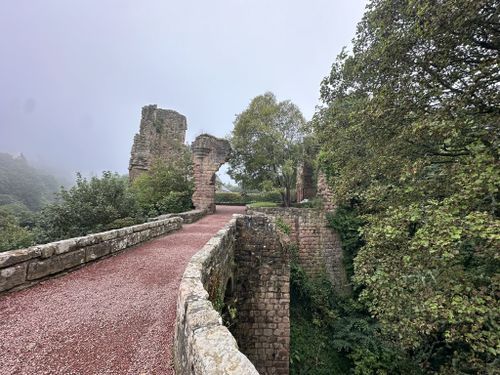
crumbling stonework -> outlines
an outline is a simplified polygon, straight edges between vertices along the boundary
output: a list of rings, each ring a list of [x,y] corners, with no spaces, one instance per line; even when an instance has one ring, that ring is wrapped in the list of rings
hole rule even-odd
[[[325,273],[328,275],[336,292],[340,294],[344,294],[349,292],[350,288],[348,284],[347,277],[343,263],[343,256],[340,239],[338,234],[327,226],[326,213],[322,210],[317,209],[295,208],[259,208],[247,209],[247,213],[251,215],[260,213],[270,216],[275,220],[279,218],[290,227],[290,240],[298,245],[298,259],[299,263],[309,277],[317,277]]]
[[[191,147],[193,154],[193,167],[195,186],[195,190],[192,199],[194,205],[196,209],[208,211],[208,213],[215,213],[215,174],[219,169],[221,165],[228,161],[231,153],[231,148],[229,142],[204,133],[196,138]]]
[[[310,199],[316,197],[316,188],[314,178],[314,172],[313,168],[309,162],[305,161],[298,165],[297,172],[296,192],[297,202],[301,202],[305,199]]]
[[[328,183],[326,175],[321,171],[318,173],[317,190],[317,195],[322,199],[324,211],[328,212],[332,212],[335,210],[334,197],[333,193]]]
[[[185,137],[187,126],[186,117],[172,110],[161,109],[154,105],[149,105],[142,108],[142,115],[139,133],[135,135],[131,152],[131,156],[129,166],[129,178],[132,181],[143,172],[149,169],[154,160],[159,159],[167,162],[170,160],[176,160],[182,147],[184,147]]]

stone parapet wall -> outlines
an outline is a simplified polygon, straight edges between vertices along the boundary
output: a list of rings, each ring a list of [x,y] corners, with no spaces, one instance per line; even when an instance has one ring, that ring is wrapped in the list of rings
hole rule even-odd
[[[183,219],[183,223],[186,224],[190,224],[196,222],[207,214],[207,212],[203,210],[193,210],[180,213],[162,215],[160,216],[148,219],[148,221],[155,221],[162,220],[174,217],[180,217]]]
[[[105,232],[88,235],[83,237],[73,238],[23,249],[9,251],[0,253],[0,294],[25,288],[44,280],[76,269],[86,264],[107,256],[113,255],[118,252],[164,234],[180,229],[183,221],[180,217],[173,217]]]
[[[236,265],[234,295],[236,299],[237,315],[235,324],[231,329],[239,345],[241,351],[246,354],[256,367],[260,374],[274,374],[287,375],[289,370],[290,322],[289,316],[290,294],[290,256],[286,248],[282,244],[276,229],[267,216],[245,216],[237,220],[235,261]]]
[[[298,245],[298,261],[301,266],[309,277],[317,277],[325,273],[328,275],[336,291],[341,294],[349,292],[350,288],[348,284],[347,277],[343,263],[343,254],[339,235],[327,226],[326,211],[318,209],[296,208],[247,208],[247,214],[251,215],[258,214],[263,214],[271,217],[275,220],[279,218],[290,227],[290,240]]]
[[[177,306],[176,329],[174,341],[174,364],[177,375],[233,374],[238,375],[271,374],[288,374],[290,329],[289,316],[289,255],[284,251],[274,226],[266,216],[236,216],[192,258],[185,271],[180,285]],[[225,310],[223,302],[233,301],[235,309],[235,318],[229,329],[224,326],[219,310]]]
[[[214,303],[219,304],[221,299],[226,293],[226,286],[233,274],[236,231],[236,218],[231,221],[196,254],[192,258],[185,271],[180,284],[177,305],[176,328],[174,342],[174,364],[177,375],[204,375],[209,374],[258,375],[257,370],[247,357],[239,351],[237,342],[227,328],[223,325],[221,316],[213,307]]]

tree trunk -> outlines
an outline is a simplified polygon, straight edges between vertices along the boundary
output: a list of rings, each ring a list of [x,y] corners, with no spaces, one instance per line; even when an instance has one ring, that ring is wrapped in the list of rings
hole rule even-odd
[[[287,187],[285,187],[285,194],[284,201],[285,207],[290,207],[291,203],[291,198],[290,189],[287,185]]]

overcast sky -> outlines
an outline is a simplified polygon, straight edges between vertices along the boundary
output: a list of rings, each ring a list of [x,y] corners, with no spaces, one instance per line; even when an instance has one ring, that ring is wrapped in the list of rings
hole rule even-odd
[[[103,169],[126,173],[134,134],[138,131],[141,107],[147,104],[157,104],[160,108],[174,109],[188,117],[187,139],[190,143],[202,131],[221,137],[230,133],[235,115],[244,110],[252,98],[267,91],[273,91],[279,100],[290,99],[300,107],[306,118],[310,119],[318,102],[320,81],[327,75],[336,56],[352,39],[366,4],[365,0],[176,0],[1,0],[0,8],[0,152],[23,153],[32,161],[70,171],[99,174]]]

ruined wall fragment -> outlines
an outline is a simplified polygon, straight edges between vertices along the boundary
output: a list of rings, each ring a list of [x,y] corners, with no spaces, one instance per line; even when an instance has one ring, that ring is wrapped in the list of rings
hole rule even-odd
[[[177,160],[184,145],[187,126],[187,122],[186,117],[173,110],[160,109],[155,105],[149,105],[142,108],[142,114],[139,133],[135,135],[129,165],[129,178],[132,181],[143,172],[149,170],[153,162],[157,159],[167,162],[171,160]]]
[[[231,147],[227,140],[217,138],[207,134],[202,134],[196,138],[191,147],[193,155],[193,167],[195,186],[195,190],[192,199],[194,205],[196,209],[205,210],[209,213],[215,213],[215,174],[219,169],[221,165],[228,161],[231,153]]]

